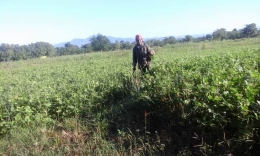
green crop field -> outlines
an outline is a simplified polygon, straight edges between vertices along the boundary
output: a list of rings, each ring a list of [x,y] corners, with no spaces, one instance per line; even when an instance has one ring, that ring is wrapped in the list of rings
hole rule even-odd
[[[156,54],[153,59],[151,72],[155,75],[141,76],[139,71],[132,73],[132,51],[97,52],[80,55],[66,56],[11,62],[0,62],[0,136],[0,155],[116,155],[226,155],[230,154],[239,155],[260,155],[260,133],[260,38],[254,39],[248,39],[191,43],[182,43],[160,47],[154,47]]]

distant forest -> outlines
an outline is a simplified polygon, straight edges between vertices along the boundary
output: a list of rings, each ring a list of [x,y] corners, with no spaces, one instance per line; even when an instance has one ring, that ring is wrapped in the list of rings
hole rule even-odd
[[[83,45],[79,47],[68,42],[62,47],[58,47],[56,48],[51,44],[47,42],[38,42],[26,45],[21,45],[21,46],[14,44],[8,44],[2,43],[0,47],[0,62],[7,61],[23,60],[35,58],[39,58],[45,56],[50,57],[54,56],[71,55],[88,53],[93,52],[99,52],[123,50],[131,50],[135,44],[135,42],[116,41],[115,43],[111,43],[111,42],[105,35],[99,34],[94,36],[90,39],[90,43]],[[153,39],[147,40],[146,43],[153,47],[154,46],[158,46],[162,47],[169,44],[173,44],[187,42],[198,42],[216,40],[232,40],[244,38],[251,38],[260,37],[260,30],[258,30],[256,24],[252,23],[247,25],[243,28],[238,30],[234,28],[232,31],[228,31],[224,28],[219,29],[215,30],[212,34],[208,34],[204,36],[195,38],[191,35],[187,35],[183,38],[178,38],[177,40],[174,36],[166,37],[161,40]]]

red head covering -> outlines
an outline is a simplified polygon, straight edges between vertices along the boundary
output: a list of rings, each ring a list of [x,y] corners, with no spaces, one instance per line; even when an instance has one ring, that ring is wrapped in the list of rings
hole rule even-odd
[[[134,37],[137,39],[142,39],[142,36],[139,34],[138,34]]]

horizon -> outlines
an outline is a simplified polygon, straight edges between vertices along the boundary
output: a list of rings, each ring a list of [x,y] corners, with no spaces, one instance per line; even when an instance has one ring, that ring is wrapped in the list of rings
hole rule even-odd
[[[74,40],[81,40],[81,41],[92,37],[94,35],[84,38],[76,38],[69,40],[71,41],[66,41],[55,44],[52,44],[54,47],[61,46],[62,43],[64,47],[65,42],[66,43],[69,42],[73,44],[72,42],[77,42]],[[121,37],[107,36],[103,34],[101,35],[105,36],[113,43],[116,41],[120,41],[122,40],[117,40],[113,41],[113,40],[111,41],[110,38],[121,39],[125,40],[124,39],[126,40],[124,41],[132,39],[133,41],[131,42],[135,42],[135,37],[131,37],[127,38]],[[144,38],[143,37],[144,41],[152,39],[156,39],[160,38],[171,37],[169,36],[163,36],[161,37],[156,37],[148,38]],[[195,37],[194,36],[198,36],[200,37],[205,35],[208,34],[208,33],[204,34],[193,34],[195,35],[192,37],[197,38]],[[181,35],[183,36],[172,36],[175,37],[176,39],[180,39],[184,37],[186,35]],[[89,40],[88,43],[90,42]]]
[[[228,31],[235,29],[243,29],[247,24],[256,23],[258,30],[260,21],[257,17],[260,13],[259,7],[260,1],[256,0],[239,1],[231,0],[227,2],[223,0],[218,0],[206,1],[202,0],[194,1],[190,0],[184,2],[180,0],[169,0],[161,1],[157,0],[129,1],[125,1],[113,0],[108,2],[104,0],[98,0],[94,2],[90,1],[77,0],[71,1],[67,0],[63,1],[59,0],[55,1],[26,0],[16,1],[17,0],[3,1],[0,0],[0,43],[25,45],[38,42],[47,42],[53,45],[78,39],[85,39],[94,35],[100,34],[117,38],[133,38],[137,34],[141,34],[145,38],[151,38],[173,36],[180,36],[202,34],[211,34],[218,29],[224,28]]]

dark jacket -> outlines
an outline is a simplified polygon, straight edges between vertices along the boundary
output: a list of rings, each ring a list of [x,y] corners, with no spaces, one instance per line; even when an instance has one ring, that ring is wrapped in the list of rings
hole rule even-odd
[[[144,43],[141,44],[143,45],[137,45],[137,43],[133,49],[133,66],[136,66],[137,62],[139,64],[137,65],[145,66],[149,66],[150,64],[151,59],[150,56],[155,53],[154,52],[152,48],[148,45]]]

